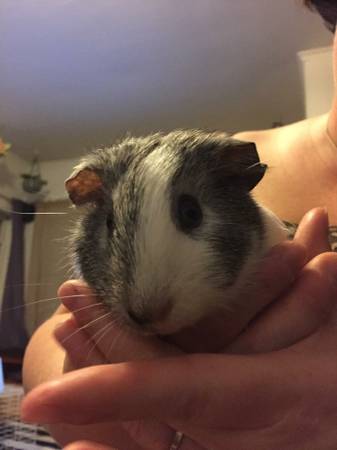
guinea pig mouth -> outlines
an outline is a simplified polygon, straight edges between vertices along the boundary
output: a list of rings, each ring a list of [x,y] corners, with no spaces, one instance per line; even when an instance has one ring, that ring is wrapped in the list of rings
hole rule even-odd
[[[132,326],[133,330],[137,329],[138,330],[136,331],[145,336],[165,336],[173,334],[180,330],[180,328],[168,323],[169,324],[165,324],[153,323],[155,324],[150,324],[142,326]]]
[[[189,325],[180,321],[179,323],[172,318],[174,317],[168,316],[165,320],[153,322],[149,322],[145,324],[139,324],[133,321],[127,320],[127,326],[132,328],[136,332],[146,336],[168,336],[180,331],[184,328]]]
[[[176,328],[166,324],[153,322],[145,323],[140,324],[140,323],[132,319],[126,318],[125,320],[125,324],[131,331],[136,332],[140,334],[145,336],[164,335],[168,335],[173,333],[178,330]]]

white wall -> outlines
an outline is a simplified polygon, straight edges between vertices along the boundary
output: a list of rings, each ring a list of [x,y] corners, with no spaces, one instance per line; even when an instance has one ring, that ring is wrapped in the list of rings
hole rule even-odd
[[[302,71],[304,95],[305,115],[308,118],[326,113],[330,108],[334,93],[333,69],[332,58],[332,47],[325,47],[299,52],[298,54]]]
[[[316,116],[327,112],[330,107],[333,94],[332,54],[332,47],[321,48],[302,51],[298,53],[302,75],[302,80],[306,117]],[[46,161],[41,163],[41,172],[44,179],[48,180],[47,194],[43,201],[55,201],[67,199],[67,194],[64,187],[64,181],[71,173],[74,167],[78,162],[80,158],[73,158],[71,159],[66,159]]]
[[[72,172],[74,166],[79,163],[79,158],[74,159],[67,159],[47,161],[41,163],[41,174],[44,179],[48,180],[48,184],[47,189],[48,193],[44,199],[44,201],[54,201],[63,200],[68,198],[64,185],[65,180],[67,179]]]
[[[303,7],[301,0],[186,0],[182,1],[152,0],[58,0],[0,0],[0,43],[0,114],[3,133],[27,159],[36,148],[44,159],[76,157],[85,149],[107,144],[129,131],[134,135],[181,127],[204,127],[232,132],[271,126],[276,121],[288,123],[302,118],[301,87],[296,57],[299,50],[328,45],[334,36],[325,29],[320,17]]]

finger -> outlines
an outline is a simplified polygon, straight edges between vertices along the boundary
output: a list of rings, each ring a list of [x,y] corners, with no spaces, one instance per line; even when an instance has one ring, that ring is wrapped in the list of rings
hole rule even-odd
[[[102,329],[102,327],[111,321],[112,314],[109,314],[109,311],[92,291],[84,282],[77,280],[70,280],[72,281],[65,282],[59,289],[58,293],[64,306],[70,311],[78,324],[84,330],[89,331],[91,335]]]
[[[304,216],[299,225],[294,238],[298,242],[302,243],[306,248],[309,260],[321,253],[331,251],[331,247],[328,239],[329,233],[328,226],[329,228],[329,223],[327,211],[325,208],[316,208],[311,210]]]
[[[80,280],[73,279],[62,283],[58,290],[57,294],[64,305],[67,298],[73,298],[73,302],[75,303],[75,298],[77,301],[77,308],[85,307],[88,303],[88,298],[90,299],[90,303],[96,303],[100,309],[102,302],[98,302],[95,295],[89,287],[84,281]]]
[[[85,331],[78,328],[75,320],[72,318],[56,328],[54,333],[56,338],[66,350],[70,358],[73,365],[78,368],[85,367],[91,365],[97,365],[106,363],[106,360],[101,352],[96,348],[90,351],[85,350],[92,342],[89,335]],[[175,432],[168,426],[157,422],[132,421],[121,424],[125,429],[133,440],[137,442],[147,449],[158,450],[165,448],[169,448],[173,440]],[[183,443],[179,450],[202,450],[201,447],[191,440],[185,437]],[[96,445],[96,443],[80,442],[75,445],[75,449],[85,445],[90,449],[90,445]],[[80,305],[71,305],[70,309],[75,308]],[[83,300],[80,308],[85,308]],[[71,296],[71,291],[67,285],[68,292]],[[92,319],[96,318],[93,314]],[[89,316],[88,321],[92,318]]]
[[[104,423],[91,425],[83,427],[79,427],[67,424],[64,424],[48,427],[57,441],[64,444],[71,442],[88,442],[99,441],[100,445],[112,446],[114,448],[121,450],[140,450],[144,449],[161,450],[164,448],[169,448],[169,445],[165,446],[169,439],[161,440],[161,447],[158,445],[159,439],[159,432],[164,425],[158,423],[158,427],[155,429],[155,423],[137,421],[137,424],[132,424],[128,428],[129,423],[125,423],[108,421]],[[165,426],[166,435],[160,435],[163,439],[167,435],[173,435],[172,430],[167,426]],[[194,448],[188,449],[183,448],[180,450],[200,450]],[[133,439],[131,435],[132,434],[138,439]]]
[[[276,246],[268,253],[259,266],[254,284],[250,290],[234,308],[232,313],[227,311],[223,313],[219,312],[214,316],[204,319],[196,325],[188,329],[183,330],[168,338],[169,342],[173,343],[189,353],[194,352],[212,352],[221,350],[237,337],[257,313],[278,298],[283,292],[289,288],[307,261],[306,251],[302,244],[295,242],[286,241]]]
[[[104,356],[99,350],[89,336],[79,328],[73,318],[70,318],[55,328],[54,333],[55,338],[66,351],[69,359],[74,367],[79,368],[85,367],[91,365],[98,365],[108,363]]]
[[[55,334],[58,340],[63,341],[63,346],[72,357],[70,362],[77,368],[107,363],[102,354],[96,349],[90,353],[89,357],[83,355],[83,350],[86,346],[88,338],[80,329],[79,331],[73,320],[69,319],[62,327],[56,327]],[[153,450],[161,450],[164,448],[170,448],[170,444],[173,440],[175,432],[169,426],[156,422],[133,421],[120,424],[125,429],[131,438],[136,442],[142,445],[145,449],[150,448]],[[179,450],[198,450],[201,448],[197,444],[186,438],[183,447]],[[88,446],[82,448],[92,448],[88,445],[97,445],[90,442],[77,442],[73,449],[79,448],[83,445]],[[66,338],[70,336],[72,337],[72,341]],[[88,385],[88,390],[92,387]]]
[[[64,446],[64,450],[119,450],[112,447],[110,447],[100,444],[96,442],[84,441],[78,441],[80,442],[75,442],[70,444],[65,447]]]
[[[70,358],[76,360],[78,364],[83,366],[88,365],[83,357],[85,351],[79,352],[74,350],[72,343],[73,339],[80,338],[84,341],[84,335],[88,336],[86,340],[94,344],[97,348],[106,358],[107,363],[109,354],[112,349],[114,341],[118,340],[124,332],[117,324],[111,313],[94,294],[90,288],[83,282],[74,280],[63,284],[59,291],[64,305],[73,315],[73,317],[77,324],[79,330],[83,330],[81,334],[77,335],[76,330],[69,330],[69,324],[64,327],[60,326],[56,333],[56,337],[69,354]],[[61,334],[63,337],[62,341],[58,338]],[[66,290],[67,295],[62,295],[64,290]],[[115,359],[119,356],[114,353]]]
[[[246,353],[267,352],[287,347],[312,334],[327,321],[336,305],[337,293],[337,254],[330,252],[318,256],[306,265],[296,282],[288,293],[269,308],[249,326],[249,328],[226,350],[235,353]]]
[[[198,355],[91,367],[68,373],[60,379],[39,386],[28,394],[22,404],[22,416],[24,420],[45,423],[57,423],[84,424],[110,421],[141,420],[157,420],[167,423],[184,423],[196,426],[243,428],[270,426],[280,420],[297,397],[293,389],[300,390],[301,386],[294,386],[293,380],[299,369],[295,355],[291,362],[277,352],[277,359],[272,354],[255,356],[211,355]],[[282,370],[285,363],[289,366],[287,372]]]
[[[79,327],[95,342],[98,349],[103,354],[107,361],[115,363],[127,360],[147,359],[160,356],[173,355],[179,353],[178,349],[151,336],[141,336],[124,327],[120,326],[113,316],[106,308],[89,307],[96,303],[97,298],[95,298],[89,288],[82,283],[74,283],[73,281],[63,285],[61,288],[67,290],[68,296],[62,300],[67,309],[72,312],[75,319]],[[72,348],[68,348],[67,350],[71,357]],[[80,297],[81,293],[86,296]],[[75,358],[80,355],[74,355]]]

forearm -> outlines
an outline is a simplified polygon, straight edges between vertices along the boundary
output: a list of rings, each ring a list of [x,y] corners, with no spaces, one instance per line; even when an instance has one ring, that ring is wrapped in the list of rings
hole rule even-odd
[[[70,314],[62,305],[49,320],[45,322],[36,330],[29,343],[25,353],[23,368],[23,382],[26,393],[38,385],[46,381],[51,380],[59,376],[63,373],[63,368],[65,356],[65,352],[53,337],[53,331],[57,325],[70,317]]]

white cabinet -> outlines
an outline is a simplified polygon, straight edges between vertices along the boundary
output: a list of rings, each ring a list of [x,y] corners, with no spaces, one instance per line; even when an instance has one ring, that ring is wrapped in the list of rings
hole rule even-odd
[[[330,109],[334,91],[332,55],[332,47],[323,47],[299,52],[298,55],[302,72],[304,96],[305,116],[307,118],[313,117],[325,113]]]

